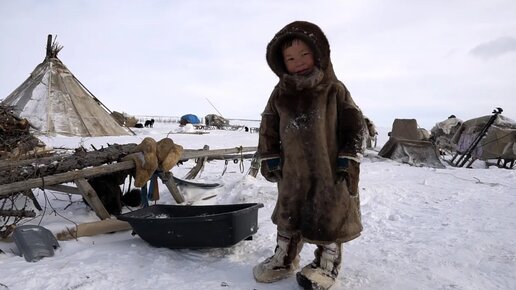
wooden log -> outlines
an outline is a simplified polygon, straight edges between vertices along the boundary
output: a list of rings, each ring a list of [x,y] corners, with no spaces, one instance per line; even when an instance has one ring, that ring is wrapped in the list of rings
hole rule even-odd
[[[35,217],[36,215],[36,213],[34,211],[30,210],[0,210],[0,216],[6,216],[25,217]]]
[[[185,202],[184,196],[180,193],[177,187],[177,185],[173,177],[171,172],[162,172],[158,173],[159,178],[161,179],[168,189],[175,201],[179,204]]]
[[[50,156],[39,158],[35,158],[19,160],[14,160],[8,159],[4,160],[0,160],[0,171],[10,170],[17,167],[25,166],[35,164],[47,164],[53,162],[59,162],[64,158],[71,156],[72,155],[53,155],[55,156]]]
[[[0,185],[0,196],[7,195],[14,192],[22,191],[28,189],[44,187],[48,185],[54,185],[73,181],[80,178],[90,178],[128,169],[134,168],[134,161],[124,161],[117,163],[94,167],[87,168],[53,175],[44,177],[33,178],[8,184],[4,184]]]
[[[110,215],[103,205],[96,192],[86,179],[82,178],[77,178],[79,179],[74,180],[78,188],[81,192],[84,198],[100,219],[109,219]]]
[[[72,155],[59,156],[18,161],[0,161],[0,185],[7,184],[38,177],[43,177],[85,168],[94,166],[98,166],[119,161],[122,157],[135,152],[136,144],[127,144],[123,145],[115,144],[98,150],[89,152],[78,152]],[[182,161],[201,157],[222,156],[227,154],[242,153],[247,152],[256,151],[257,147],[237,147],[233,148],[212,150],[201,150],[185,149],[181,157]]]
[[[0,183],[0,196],[9,195],[10,193],[23,191],[28,189],[44,187],[73,181],[79,178],[84,178],[86,179],[111,173],[134,168],[135,166],[133,161],[123,161],[121,162],[104,165],[74,170],[47,176],[36,176],[32,178],[27,178],[17,181],[10,181],[6,183]],[[236,147],[234,148],[211,150],[185,150],[181,156],[181,160],[185,160],[203,157],[218,156],[226,154],[256,151],[257,147]]]
[[[206,156],[202,157],[197,158],[196,163],[196,165],[186,174],[184,178],[187,179],[194,179],[201,170],[203,169],[208,157]],[[209,146],[207,145],[205,145],[202,150],[207,151],[209,150]]]
[[[85,153],[81,154],[63,155],[15,161],[11,160],[0,160],[0,172],[28,165],[35,166],[47,165],[51,163],[59,163],[68,158],[76,158],[79,156],[84,156]],[[207,156],[222,156],[229,154],[257,151],[257,147],[236,147],[234,148],[218,149],[206,151],[202,149],[184,149],[181,159],[190,159]],[[109,160],[113,161],[118,160],[117,156],[124,156],[128,154],[133,153],[136,146],[136,144],[130,143],[121,145],[117,144],[111,145],[109,147],[100,149],[97,151],[90,151],[93,152],[104,152],[104,155],[108,155]],[[106,149],[109,148],[118,148],[116,149]],[[115,155],[111,154],[115,153]]]
[[[119,161],[122,157],[135,152],[137,144],[129,144],[121,145],[115,144],[105,148],[88,152],[79,151],[72,155],[68,155],[18,161],[8,161],[0,163],[0,184],[4,184],[22,180],[33,177],[41,177],[94,166],[99,166],[108,163]]]
[[[131,230],[132,229],[131,225],[127,222],[116,219],[105,219],[105,220],[94,222],[80,224],[75,227],[68,228],[56,234],[57,240],[65,240],[76,239],[80,237],[89,236],[127,230]]]

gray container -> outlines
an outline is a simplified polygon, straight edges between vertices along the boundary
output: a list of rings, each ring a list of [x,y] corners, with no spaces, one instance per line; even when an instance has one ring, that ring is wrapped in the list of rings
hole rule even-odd
[[[13,239],[18,248],[21,256],[24,256],[25,260],[29,262],[34,262],[38,261],[44,257],[50,257],[54,255],[54,250],[58,248],[59,244],[51,231],[41,226],[33,225],[23,225],[15,228],[13,235]]]

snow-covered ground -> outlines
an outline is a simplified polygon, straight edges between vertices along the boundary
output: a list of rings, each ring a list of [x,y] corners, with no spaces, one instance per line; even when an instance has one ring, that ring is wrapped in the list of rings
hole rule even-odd
[[[335,289],[516,289],[516,170],[499,169],[495,167],[484,168],[483,162],[476,162],[473,169],[455,168],[448,166],[444,169],[420,168],[377,157],[376,152],[368,151],[361,167],[361,199],[364,230],[361,237],[344,245],[343,265]],[[258,284],[253,279],[252,266],[272,254],[275,244],[275,227],[270,220],[276,197],[276,185],[268,182],[260,175],[256,178],[246,175],[251,161],[245,160],[243,172],[239,164],[229,163],[224,175],[224,161],[211,161],[196,180],[223,183],[222,187],[210,190],[183,190],[187,199],[197,204],[264,203],[258,212],[259,230],[250,241],[243,241],[232,247],[200,250],[156,248],[127,231],[62,241],[54,256],[30,263],[16,254],[16,244],[8,241],[0,241],[0,289],[228,289],[257,290],[268,289],[299,289],[294,277],[271,284]],[[177,143],[188,149],[199,149],[206,145],[213,149],[217,149],[257,145],[258,134],[241,131],[211,130],[209,134],[174,134],[178,129],[175,123],[155,123],[154,128],[137,129],[137,136],[127,137],[83,138],[56,137],[43,139],[50,146],[74,148],[93,144],[98,148],[109,143],[138,143],[147,136],[160,140],[168,135]],[[75,223],[98,221],[96,215],[76,196],[69,197],[61,193],[50,191],[34,190],[39,203],[47,207],[35,219],[23,221],[27,224],[39,224],[56,233]],[[190,161],[172,169],[175,176],[182,177],[193,167],[194,162]],[[303,264],[309,263],[313,257],[314,246],[306,244],[301,254]],[[176,204],[166,188],[160,184],[161,204]],[[388,129],[380,128],[379,149],[385,142]],[[213,199],[201,200],[203,196],[215,195]]]

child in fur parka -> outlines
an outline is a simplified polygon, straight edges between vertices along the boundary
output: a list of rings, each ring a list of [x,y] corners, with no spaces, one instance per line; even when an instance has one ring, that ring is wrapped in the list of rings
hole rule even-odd
[[[309,22],[296,21],[282,28],[268,44],[266,56],[269,66],[279,79],[262,114],[259,137],[258,153],[261,159],[261,173],[269,181],[278,183],[278,199],[271,219],[277,227],[277,244],[273,255],[254,267],[253,274],[257,282],[272,282],[292,276],[299,267],[299,255],[304,242],[316,244],[315,259],[295,275],[298,283],[306,289],[328,289],[333,285],[339,271],[342,257],[341,244],[359,236],[362,229],[358,187],[359,169],[362,153],[362,140],[365,128],[362,115],[344,84],[337,79],[332,67],[328,40],[319,27]]]

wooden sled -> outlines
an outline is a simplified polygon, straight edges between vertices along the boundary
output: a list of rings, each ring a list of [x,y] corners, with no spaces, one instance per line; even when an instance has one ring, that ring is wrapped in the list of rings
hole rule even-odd
[[[14,193],[29,191],[35,188],[41,188],[73,194],[79,194],[83,196],[101,220],[109,219],[111,216],[105,208],[95,191],[88,182],[89,178],[110,174],[126,170],[133,170],[135,166],[134,161],[128,161],[114,162],[126,155],[134,152],[135,144],[128,144],[124,145],[114,145],[99,150],[68,156],[55,156],[51,157],[18,161],[0,161],[0,170],[4,170],[9,178],[0,179],[0,197]],[[227,154],[231,154],[256,151],[257,147],[237,147],[228,149],[206,150],[199,150],[185,149],[180,160],[200,159]],[[179,204],[184,202],[184,198],[177,188],[176,181],[171,172],[162,172],[157,175],[167,187],[175,201]],[[15,172],[28,172],[29,178]],[[76,187],[65,184],[74,183]],[[73,164],[68,167],[63,166],[68,164]],[[61,171],[55,169],[60,166]],[[9,182],[13,177],[15,181]]]

